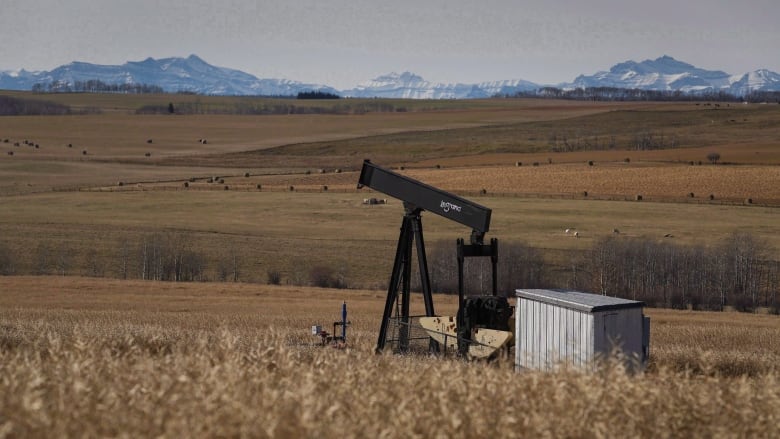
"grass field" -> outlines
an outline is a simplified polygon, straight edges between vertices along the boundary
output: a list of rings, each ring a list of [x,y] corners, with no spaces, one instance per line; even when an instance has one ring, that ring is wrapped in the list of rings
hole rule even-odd
[[[315,437],[506,436],[695,437],[734,436],[769,437],[774,434],[780,409],[778,374],[780,319],[774,316],[647,310],[652,319],[651,366],[647,373],[632,377],[613,365],[591,375],[573,370],[515,373],[507,362],[469,364],[454,360],[372,354],[383,300],[376,291],[343,291],[234,284],[182,284],[61,277],[0,277],[0,431],[8,437],[71,436],[198,436]],[[350,311],[349,346],[345,351],[316,347],[308,328],[314,324],[327,325],[338,318],[341,301],[347,301]],[[453,297],[438,296],[434,299],[442,313],[454,309]]]
[[[491,236],[506,242],[520,241],[545,252],[545,264],[564,267],[605,236],[640,239],[713,248],[736,231],[749,233],[767,247],[767,259],[780,259],[780,106],[691,103],[613,103],[503,99],[452,101],[358,100],[323,102],[172,95],[151,96],[70,94],[38,95],[13,92],[14,96],[55,101],[79,109],[100,109],[99,114],[0,118],[0,269],[10,260],[19,275],[0,277],[0,437],[104,436],[403,437],[773,437],[780,421],[780,319],[774,315],[646,310],[652,319],[651,361],[647,373],[633,376],[610,364],[591,374],[570,370],[516,373],[506,359],[487,365],[454,360],[372,354],[403,211],[400,200],[367,207],[361,200],[385,195],[355,188],[364,157],[446,190],[457,192],[492,209]],[[241,282],[168,282],[120,280],[129,263],[160,245],[203,256],[206,280],[234,277]],[[382,104],[393,111],[333,114],[245,115],[137,115],[136,110],[145,105],[166,106],[170,102],[183,107],[195,103],[217,113],[242,105],[367,106]],[[310,326],[335,321],[342,301],[348,301],[352,323],[348,350],[314,348]],[[426,241],[452,243],[471,231],[427,212],[424,219]],[[308,270],[322,264],[347,278],[349,291],[306,287]],[[436,295],[437,312],[452,313],[457,305],[452,296]],[[280,273],[282,286],[266,285],[271,271]],[[661,149],[635,151],[639,139]],[[710,152],[720,153],[720,165],[707,164]],[[563,233],[576,228],[579,238]]]

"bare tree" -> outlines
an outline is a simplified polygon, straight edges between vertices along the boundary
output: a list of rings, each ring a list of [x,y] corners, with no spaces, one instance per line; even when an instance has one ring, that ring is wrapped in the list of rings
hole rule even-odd
[[[720,154],[717,152],[709,152],[707,156],[707,160],[711,162],[712,164],[716,164],[721,158]]]

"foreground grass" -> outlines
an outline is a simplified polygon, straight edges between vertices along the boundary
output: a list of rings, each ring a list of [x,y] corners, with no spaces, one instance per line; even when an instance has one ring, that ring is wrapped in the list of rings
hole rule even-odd
[[[0,296],[0,430],[2,437],[123,436],[203,437],[224,436],[275,437],[685,437],[772,437],[780,420],[779,321],[776,316],[731,315],[653,310],[652,366],[647,374],[629,376],[618,367],[607,366],[591,374],[566,369],[554,373],[514,372],[510,363],[470,364],[455,360],[372,354],[376,326],[383,302],[377,293],[209,284],[169,284],[50,278],[4,279]],[[350,348],[343,350],[313,347],[307,326],[336,317],[339,300],[348,300],[351,309]],[[36,282],[47,287],[28,294],[23,288]],[[718,368],[718,362],[734,364],[732,369]],[[688,350],[685,359],[674,353]]]

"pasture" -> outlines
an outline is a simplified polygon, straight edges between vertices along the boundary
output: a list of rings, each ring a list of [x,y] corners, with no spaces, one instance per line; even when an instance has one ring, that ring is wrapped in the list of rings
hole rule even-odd
[[[780,321],[776,315],[647,310],[652,319],[651,360],[648,373],[632,376],[609,364],[593,375],[565,369],[552,373],[515,373],[506,359],[487,365],[444,359],[372,354],[403,210],[398,199],[383,205],[363,205],[363,198],[386,196],[354,187],[364,158],[479,202],[493,210],[489,236],[538,248],[554,273],[563,272],[598,241],[609,236],[713,249],[735,232],[746,232],[767,247],[766,259],[780,260],[780,105],[680,103],[616,103],[498,99],[470,101],[389,101],[355,100],[324,102],[176,95],[142,96],[8,93],[96,111],[65,116],[0,116],[0,269],[15,275],[0,277],[0,437],[85,436],[427,437],[522,436],[654,437],[773,436],[780,416],[779,353]],[[149,257],[165,245],[181,258],[192,257],[202,270],[198,282],[157,282],[150,273]],[[317,349],[308,331],[313,323],[329,327],[344,300],[349,303],[351,325],[347,350]],[[431,214],[423,214],[427,242],[450,244],[471,231]],[[335,290],[310,287],[309,270],[320,265],[345,278],[350,289]],[[299,105],[303,114],[265,115],[227,114],[233,109]],[[182,109],[197,104],[206,114],[135,114],[143,106],[167,106],[169,102]],[[438,312],[447,314],[457,307],[453,296],[435,295]],[[707,162],[711,151],[721,155],[718,165]],[[281,285],[267,285],[278,274]]]

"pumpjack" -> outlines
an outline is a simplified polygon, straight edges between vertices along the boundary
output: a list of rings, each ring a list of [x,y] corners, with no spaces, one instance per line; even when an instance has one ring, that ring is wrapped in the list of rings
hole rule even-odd
[[[491,209],[365,160],[363,164],[357,188],[368,187],[402,201],[404,210],[397,247],[376,348],[376,352],[383,352],[389,343],[395,352],[405,353],[413,350],[413,345],[422,343],[429,352],[441,354],[455,349],[459,355],[470,358],[491,358],[512,340],[509,320],[512,314],[512,308],[505,297],[498,297],[497,284],[498,239],[492,238],[488,244],[483,240],[490,227]],[[424,241],[421,213],[427,211],[472,228],[468,245],[460,238],[456,240],[458,271],[458,311],[456,316],[437,316],[434,307]],[[466,296],[464,292],[464,260],[471,257],[490,257],[492,272],[492,296]],[[412,252],[415,246],[421,290],[425,308],[425,316],[410,316]],[[423,328],[422,335],[415,334],[418,327]]]

